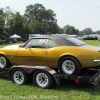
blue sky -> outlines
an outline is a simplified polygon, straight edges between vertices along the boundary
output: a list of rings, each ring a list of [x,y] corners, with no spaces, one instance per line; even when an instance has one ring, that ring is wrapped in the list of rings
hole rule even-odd
[[[18,11],[22,14],[24,14],[26,7],[27,6],[31,4],[33,4],[33,5],[37,3],[39,3],[43,5],[46,9],[51,9],[56,13],[56,17],[58,25],[61,27],[62,27],[68,24],[69,25],[74,26],[75,28],[80,30],[80,31],[85,29],[86,28],[92,28],[93,32],[94,31],[100,30],[100,0],[0,0],[0,7],[3,7],[4,8],[8,6],[12,9],[11,10],[15,12]]]

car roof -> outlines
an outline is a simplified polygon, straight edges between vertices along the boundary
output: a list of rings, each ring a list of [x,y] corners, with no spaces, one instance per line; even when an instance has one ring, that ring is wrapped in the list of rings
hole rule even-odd
[[[48,36],[50,35],[45,35],[43,36],[31,37],[32,38],[44,38],[55,39],[59,39],[57,38],[62,39],[70,38],[72,36],[64,35],[52,35]]]

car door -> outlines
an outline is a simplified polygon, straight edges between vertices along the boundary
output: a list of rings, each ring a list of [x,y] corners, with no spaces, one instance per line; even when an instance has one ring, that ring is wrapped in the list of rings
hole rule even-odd
[[[46,40],[44,39],[32,39],[27,43],[26,44],[26,45],[18,50],[17,52],[17,56],[18,64],[29,65],[43,66],[47,66],[48,64],[47,56],[48,58],[47,48],[44,46],[43,45],[44,42],[42,42]]]

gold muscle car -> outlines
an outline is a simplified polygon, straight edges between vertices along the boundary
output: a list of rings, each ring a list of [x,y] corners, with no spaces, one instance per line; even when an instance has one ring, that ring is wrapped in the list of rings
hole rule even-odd
[[[82,41],[77,39],[73,37],[67,36],[43,36],[39,37],[33,37],[27,41],[24,45],[13,45],[7,46],[3,48],[0,48],[0,67],[3,68],[10,67],[13,65],[24,65],[41,66],[47,66],[54,69],[59,69],[60,71],[61,72],[67,74],[78,74],[81,70],[83,68],[95,67],[100,67],[100,47],[97,47],[88,45]]]

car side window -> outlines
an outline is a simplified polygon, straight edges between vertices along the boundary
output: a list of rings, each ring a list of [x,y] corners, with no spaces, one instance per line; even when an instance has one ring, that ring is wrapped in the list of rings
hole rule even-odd
[[[57,45],[54,41],[49,39],[46,45],[47,45],[48,49],[49,48],[57,47]]]
[[[33,39],[29,41],[25,46],[25,47],[36,48],[50,48],[58,46],[57,45],[55,42],[49,39]]]
[[[47,45],[45,45],[48,40],[49,39],[32,39],[30,45],[31,48],[47,48]]]
[[[41,43],[39,43],[40,39],[33,39],[31,42],[30,47],[33,48],[41,48]]]

